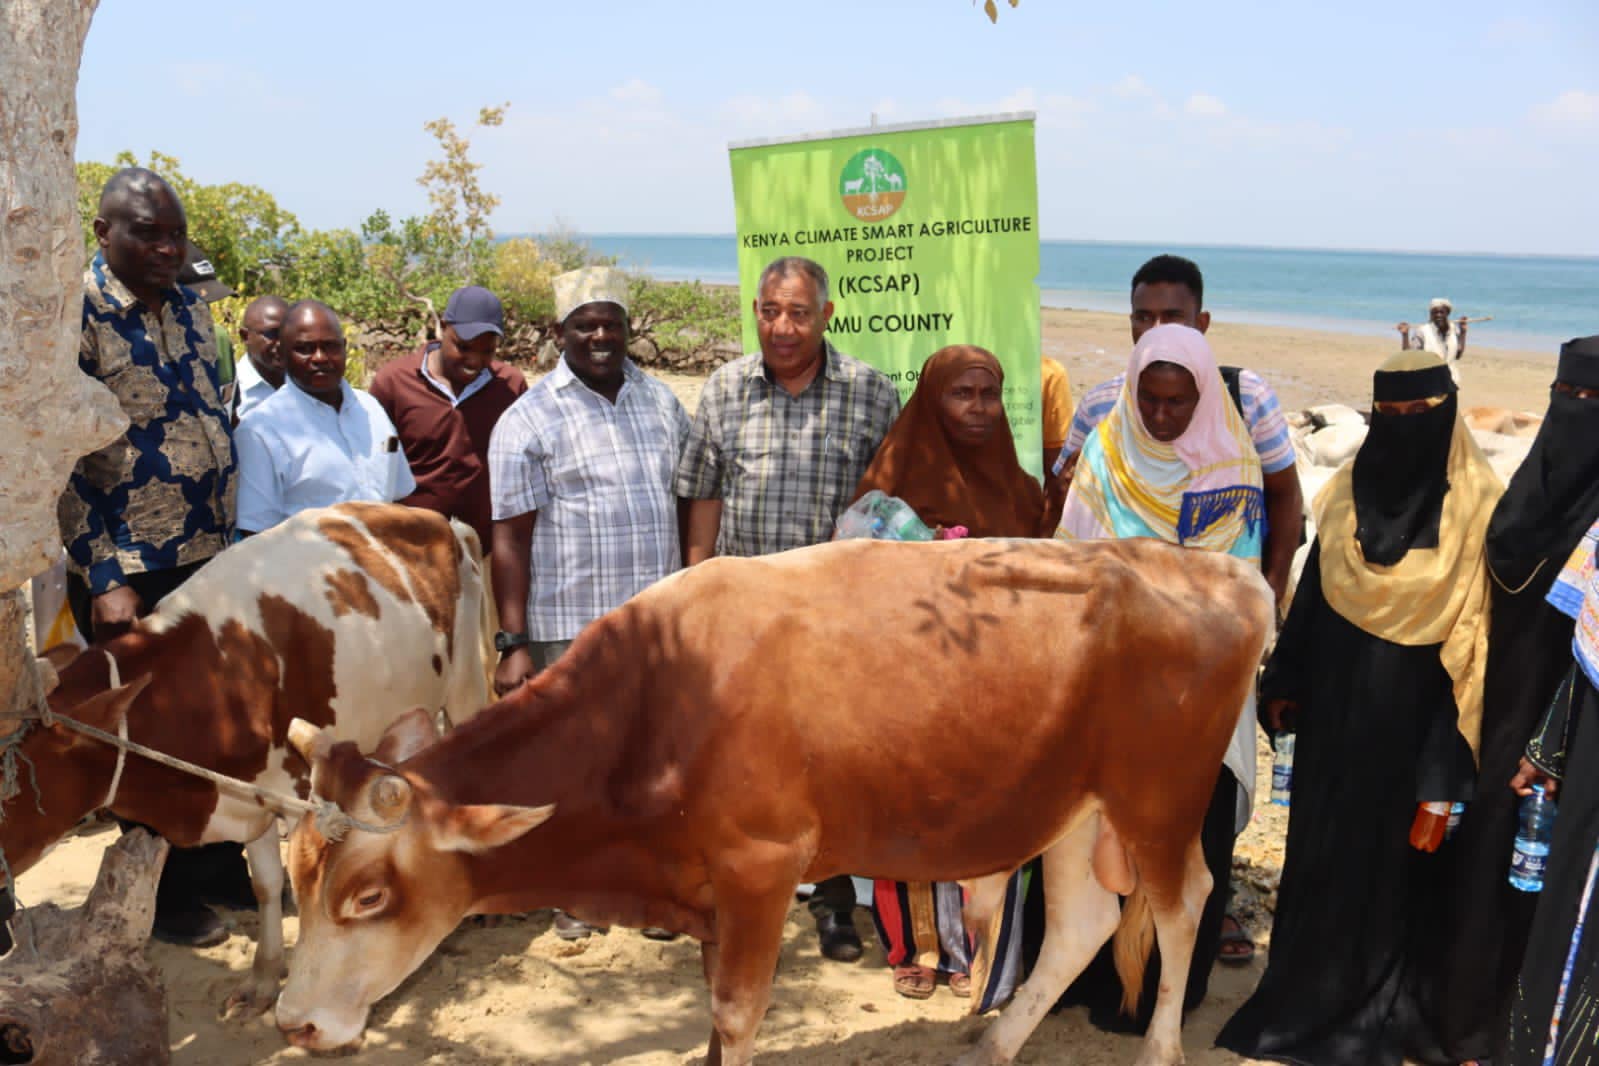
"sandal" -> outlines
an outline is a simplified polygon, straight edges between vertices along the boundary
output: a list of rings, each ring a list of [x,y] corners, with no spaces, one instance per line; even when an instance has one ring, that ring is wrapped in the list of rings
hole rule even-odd
[[[949,975],[948,980],[948,986],[952,994],[958,998],[970,998],[972,991],[972,982],[969,974],[956,972]]]
[[[1255,944],[1235,917],[1229,914],[1224,917],[1222,931],[1217,952],[1217,961],[1226,965],[1237,966],[1246,965],[1253,961],[1255,954]]]
[[[925,1000],[932,996],[936,982],[936,974],[934,970],[916,965],[894,966],[893,977],[895,991],[900,995],[910,999]]]

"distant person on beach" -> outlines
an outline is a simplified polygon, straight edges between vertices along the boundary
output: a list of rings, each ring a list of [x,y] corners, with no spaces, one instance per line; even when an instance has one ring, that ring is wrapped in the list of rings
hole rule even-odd
[[[833,312],[827,273],[819,263],[800,257],[783,257],[769,264],[761,274],[753,307],[761,350],[720,366],[706,381],[676,479],[676,494],[689,502],[684,562],[691,566],[715,555],[758,556],[826,542],[901,408],[896,387],[884,374],[832,347],[825,332]],[[864,949],[851,919],[857,898],[851,878],[841,875],[818,884],[809,908],[816,918],[822,954],[836,961],[856,961]]]
[[[1432,299],[1429,306],[1429,321],[1414,327],[1407,322],[1401,322],[1395,327],[1401,335],[1404,350],[1423,350],[1439,356],[1447,364],[1457,388],[1460,384],[1459,362],[1463,357],[1466,346],[1468,321],[1464,316],[1452,324],[1449,317],[1452,311],[1452,304],[1446,297]]]

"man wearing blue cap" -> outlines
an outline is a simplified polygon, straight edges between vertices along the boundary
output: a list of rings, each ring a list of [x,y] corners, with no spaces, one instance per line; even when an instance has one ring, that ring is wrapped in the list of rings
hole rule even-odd
[[[476,285],[456,289],[447,303],[438,340],[380,369],[369,388],[392,420],[416,482],[416,490],[401,502],[460,519],[475,528],[486,556],[489,550],[491,522],[488,452],[492,431],[503,413],[528,388],[520,371],[495,359],[504,328],[501,302],[492,292]]]

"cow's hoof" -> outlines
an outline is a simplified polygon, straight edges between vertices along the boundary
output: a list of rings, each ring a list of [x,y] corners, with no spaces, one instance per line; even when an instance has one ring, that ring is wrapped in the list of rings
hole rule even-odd
[[[276,981],[270,988],[252,980],[236,988],[223,1003],[220,1016],[226,1021],[246,1021],[263,1015],[274,1003],[277,993]]]

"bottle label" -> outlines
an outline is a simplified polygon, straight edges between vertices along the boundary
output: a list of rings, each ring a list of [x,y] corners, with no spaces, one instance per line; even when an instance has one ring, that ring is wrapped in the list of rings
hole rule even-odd
[[[1540,883],[1543,879],[1547,862],[1547,851],[1543,854],[1530,854],[1525,850],[1522,841],[1518,840],[1513,852],[1511,866],[1511,875],[1522,880]]]
[[[1272,792],[1277,793],[1286,793],[1291,792],[1293,771],[1292,763],[1286,764],[1274,764],[1272,772]]]

